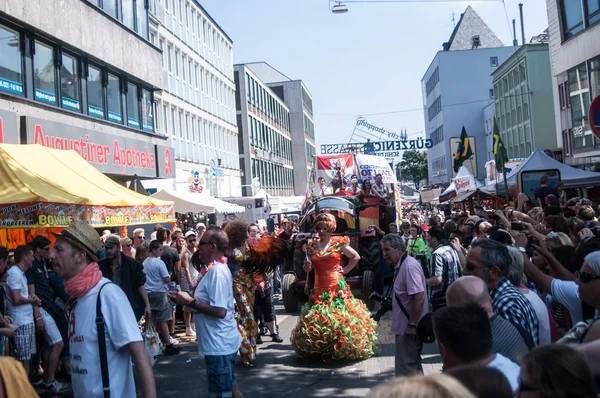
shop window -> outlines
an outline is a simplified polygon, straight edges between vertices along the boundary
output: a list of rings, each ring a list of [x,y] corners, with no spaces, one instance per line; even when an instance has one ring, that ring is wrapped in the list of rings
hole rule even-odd
[[[56,64],[54,54],[54,48],[41,42],[36,40],[35,44],[34,67],[34,79],[35,99],[38,101],[55,105],[57,104],[56,87]]]
[[[133,127],[138,128],[140,127],[139,114],[138,88],[138,86],[129,82],[127,85],[127,125]]]
[[[23,79],[20,36],[19,32],[15,31],[0,24],[0,90],[23,96],[24,91],[23,86]]]
[[[118,76],[108,73],[107,95],[108,101],[108,119],[113,122],[119,123],[123,123],[122,111],[122,107],[121,105],[122,101],[120,79]]]
[[[105,118],[104,107],[104,100],[102,78],[102,73],[99,68],[89,65],[88,68],[87,89],[88,101],[88,111],[89,115],[103,119]]]
[[[67,54],[62,54],[62,64],[60,73],[61,83],[61,104],[63,108],[81,112],[80,89],[79,59],[76,58]]]
[[[151,132],[155,131],[154,130],[153,117],[152,94],[149,90],[142,89],[142,124],[143,130]]]

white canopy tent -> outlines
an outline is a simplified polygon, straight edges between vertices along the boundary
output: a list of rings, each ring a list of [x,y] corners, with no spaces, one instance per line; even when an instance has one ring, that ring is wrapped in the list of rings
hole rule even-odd
[[[560,172],[561,180],[565,189],[572,188],[579,188],[591,186],[600,185],[600,173],[596,172],[591,172],[575,168],[557,161],[550,157],[541,150],[537,149],[529,157],[507,175],[507,185],[517,184],[517,177],[521,171],[534,171],[553,170],[558,169]],[[494,184],[490,184],[480,189],[483,191],[490,194],[505,194],[505,186],[503,181]]]
[[[173,201],[175,204],[175,211],[179,213],[195,213],[204,212],[209,214],[216,213],[228,214],[235,213],[245,213],[245,207],[226,202],[208,195],[185,193],[178,193],[168,190],[162,190],[152,195],[152,197],[165,200]]]
[[[460,193],[480,188],[484,185],[475,179],[469,168],[465,165],[462,165],[458,171],[452,182],[446,190],[439,195],[440,203],[446,202],[455,197]]]

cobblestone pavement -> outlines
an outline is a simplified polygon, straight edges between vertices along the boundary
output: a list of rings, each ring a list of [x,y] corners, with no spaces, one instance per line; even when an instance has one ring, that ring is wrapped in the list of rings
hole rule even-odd
[[[378,328],[379,344],[381,352],[378,356],[362,361],[328,365],[321,363],[307,363],[297,359],[289,341],[289,335],[297,320],[297,314],[291,315],[286,314],[281,305],[276,305],[281,334],[285,341],[281,344],[271,343],[269,337],[263,338],[264,344],[260,345],[255,366],[250,369],[244,368],[239,362],[235,370],[238,384],[246,398],[271,397],[280,397],[286,395],[290,397],[365,397],[374,386],[392,378],[394,374],[394,336],[390,334],[391,312],[382,319]],[[198,354],[195,342],[182,338],[180,343],[183,348],[182,354],[172,357],[162,357],[155,367],[156,382],[159,398],[180,396],[207,397],[205,362]],[[441,360],[435,344],[427,344],[423,350],[423,365],[425,374],[434,374],[441,372]]]

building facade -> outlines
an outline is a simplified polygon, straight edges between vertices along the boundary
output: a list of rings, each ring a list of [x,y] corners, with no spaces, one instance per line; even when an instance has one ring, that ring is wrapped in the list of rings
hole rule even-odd
[[[264,62],[244,64],[279,97],[289,108],[290,129],[292,146],[292,157],[294,192],[295,196],[302,196],[306,194],[314,165],[314,156],[316,152],[314,123],[313,118],[313,101],[310,92],[301,80],[292,80]]]
[[[294,187],[292,157],[292,142],[290,128],[290,109],[250,68],[243,64],[234,66],[234,76],[236,88],[236,99],[239,157],[239,166],[243,173],[242,180],[242,195],[247,196],[254,196],[260,188],[272,196],[294,196]]]
[[[579,2],[564,0],[546,0],[549,26],[549,37],[550,57],[553,85],[555,120],[557,141],[562,144],[565,163],[579,167],[594,170],[594,165],[600,161],[600,140],[593,135],[590,127],[588,115],[590,104],[600,93],[600,10],[598,1],[586,0]]]
[[[544,43],[524,44],[493,72],[495,112],[499,129],[508,154],[508,158],[527,158],[536,148],[553,150],[557,149],[556,135],[551,133],[555,131],[554,119],[548,116],[553,107],[552,84],[548,44]]]
[[[435,184],[448,184],[454,176],[453,167],[453,155],[456,150],[463,125],[469,137],[474,156],[464,163],[478,180],[484,180],[487,147],[485,134],[483,109],[493,102],[494,95],[491,73],[516,50],[512,47],[503,47],[502,43],[473,9],[469,6],[457,24],[448,42],[443,44],[443,50],[437,53],[422,79],[424,114],[426,134],[433,142],[433,146],[427,150],[429,162],[429,182]]]
[[[156,95],[156,130],[167,137],[174,149],[174,163],[177,170],[177,177],[168,181],[154,181],[146,185],[157,189],[163,188],[175,191],[224,197],[241,196],[241,185],[238,155],[238,142],[235,112],[235,85],[233,79],[233,42],[196,0],[150,0],[149,5],[150,22],[149,27],[149,41],[162,51],[161,71],[164,81],[163,91]]]
[[[58,149],[73,149],[101,171],[117,181],[125,184],[138,177],[142,179],[174,177],[172,161],[173,151],[165,137],[155,128],[154,107],[154,95],[163,85],[160,50],[149,41],[148,12],[145,2],[140,0],[89,1],[77,0],[37,0],[33,1],[7,0],[0,3],[0,140],[7,143],[24,144],[39,144]]]

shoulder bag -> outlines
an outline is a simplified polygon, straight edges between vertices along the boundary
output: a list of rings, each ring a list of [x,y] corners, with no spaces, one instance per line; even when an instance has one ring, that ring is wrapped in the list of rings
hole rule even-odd
[[[102,378],[103,392],[104,398],[110,398],[110,389],[108,365],[106,344],[105,335],[105,324],[103,315],[101,311],[101,290],[107,285],[113,283],[105,283],[100,289],[98,293],[96,305],[96,323],[98,339],[98,344]]]

